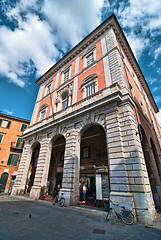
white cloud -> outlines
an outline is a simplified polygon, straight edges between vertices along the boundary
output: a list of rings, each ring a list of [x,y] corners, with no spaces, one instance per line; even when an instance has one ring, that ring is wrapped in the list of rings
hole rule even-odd
[[[159,122],[159,123],[161,127],[161,110],[160,108],[159,113],[157,113],[157,118]]]
[[[13,112],[6,109],[5,109],[2,111],[9,115],[13,115]]]
[[[161,56],[161,47],[160,47],[156,49],[155,52],[155,58],[156,60],[159,56],[160,54]]]
[[[75,45],[90,31],[94,29],[100,22],[100,9],[103,5],[103,0],[88,0],[90,1],[83,0],[79,1],[71,0],[66,1],[64,0],[59,1],[45,0],[41,2],[37,0],[21,0],[14,8],[8,7],[6,14],[9,19],[17,22],[18,26],[14,31],[4,26],[0,27],[0,53],[1,51],[0,60],[0,73],[5,75],[15,84],[23,88],[26,84],[23,78],[26,73],[23,64],[30,66],[30,59],[34,63],[38,76],[41,75],[53,65],[58,57],[62,54],[61,51],[67,52],[69,44],[73,47]],[[43,15],[43,20],[38,17],[36,10]]]

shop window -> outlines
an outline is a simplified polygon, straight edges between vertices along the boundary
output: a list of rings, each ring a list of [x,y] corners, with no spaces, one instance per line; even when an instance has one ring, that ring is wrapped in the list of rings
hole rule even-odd
[[[19,154],[10,154],[8,160],[7,165],[17,166],[17,165],[19,158]]]
[[[3,119],[0,119],[0,127],[7,128],[9,129],[10,127],[11,121]]]
[[[22,124],[20,130],[20,131],[24,132],[27,127],[27,124]]]
[[[81,150],[81,158],[90,158],[90,147],[82,147]]]

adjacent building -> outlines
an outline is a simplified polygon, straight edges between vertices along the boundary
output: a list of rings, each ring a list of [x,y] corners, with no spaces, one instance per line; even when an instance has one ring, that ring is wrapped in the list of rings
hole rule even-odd
[[[84,183],[88,188],[87,197],[92,199],[93,194],[96,190],[96,198],[107,202],[110,197],[114,202],[121,203],[132,209],[138,221],[150,223],[155,219],[156,209],[161,208],[161,132],[156,116],[158,109],[150,90],[123,32],[115,16],[111,16],[92,32],[38,79],[36,83],[40,86],[30,125],[24,133],[25,144],[16,180],[12,194],[23,194],[27,191],[31,199],[39,198],[41,187],[46,186],[50,195],[55,187],[61,187],[60,193],[64,194],[66,205],[77,205],[80,198],[80,189]]]
[[[24,131],[29,125],[30,121],[20,118],[0,113],[0,192],[3,192],[10,193],[11,191],[16,178],[19,164],[24,144],[24,140],[22,139],[22,135]]]

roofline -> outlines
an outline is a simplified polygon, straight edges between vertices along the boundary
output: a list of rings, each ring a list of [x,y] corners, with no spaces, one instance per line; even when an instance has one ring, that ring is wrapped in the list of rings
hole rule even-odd
[[[25,119],[13,116],[6,114],[0,112],[0,117],[6,118],[19,121],[22,122],[24,122],[30,124],[30,120]]]

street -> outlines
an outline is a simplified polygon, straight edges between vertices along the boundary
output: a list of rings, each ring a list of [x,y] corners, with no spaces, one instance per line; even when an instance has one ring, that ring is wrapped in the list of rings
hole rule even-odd
[[[54,207],[51,202],[37,200],[36,202],[23,197],[14,197],[6,195],[0,195],[0,240],[17,240],[21,239],[26,240],[30,239],[31,240],[54,240],[78,239],[83,240],[87,239],[116,240],[126,239],[135,240],[144,239],[149,240],[153,239],[157,240],[161,240],[161,225],[159,221],[156,226],[152,227],[145,226],[142,224],[137,223],[131,226],[124,225],[120,220],[111,220],[108,222],[105,220],[106,212],[92,210],[75,207],[64,207],[62,208],[56,205]]]

